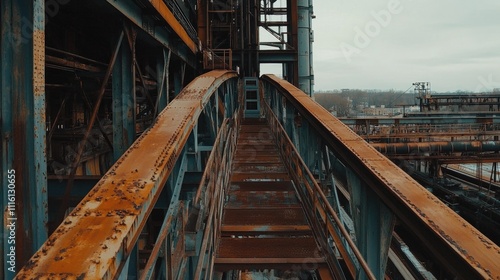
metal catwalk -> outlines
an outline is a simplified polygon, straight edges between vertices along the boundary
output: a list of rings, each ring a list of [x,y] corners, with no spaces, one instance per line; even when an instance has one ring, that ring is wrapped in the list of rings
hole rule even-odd
[[[444,279],[500,279],[500,251],[499,247],[310,98],[314,83],[312,60],[312,21],[314,17],[312,0],[259,0],[247,1],[225,0],[95,0],[79,1],[57,0],[4,0],[0,1],[1,24],[0,104],[2,145],[0,178],[5,185],[1,203],[4,214],[0,255],[0,279],[138,279],[221,279],[243,278],[243,261],[254,262],[251,267],[261,270],[263,261],[281,271],[292,270],[309,277],[352,279],[383,279],[401,275],[418,278],[429,273]],[[260,76],[260,64],[281,64],[283,80],[271,75]],[[266,119],[270,132],[257,133],[260,141],[246,139],[263,123],[246,123],[245,118]],[[245,182],[245,176],[267,176],[272,172],[281,182]],[[461,123],[490,123],[488,114],[472,118],[459,118]],[[416,271],[409,250],[415,252],[426,271]],[[249,147],[240,148],[238,140],[252,144],[256,152],[254,160]],[[271,33],[272,41],[262,42],[260,31]],[[434,109],[424,114],[430,120],[436,119]],[[484,147],[498,150],[498,143]],[[460,100],[451,100],[446,104],[458,104]],[[270,245],[253,244],[267,240]]]
[[[270,128],[264,119],[244,119],[241,125],[233,162],[231,179],[229,189],[224,206],[221,230],[221,238],[215,261],[216,267],[232,270],[237,269],[249,269],[262,267],[262,269],[300,267],[306,263],[325,264],[304,213],[291,180],[276,145],[274,137]]]
[[[496,279],[500,275],[498,247],[367,143],[293,85],[272,75],[240,80],[233,71],[211,71],[193,80],[161,113],[152,127],[142,134],[67,217],[17,275],[17,279],[48,278],[102,279],[239,279],[246,270],[276,269],[276,274],[296,273],[299,277],[329,279],[384,279],[389,260],[402,273],[410,275],[406,258],[391,242],[400,239],[397,233],[401,228],[411,232],[420,252],[424,253],[436,263],[439,272],[471,279]],[[266,120],[247,120],[246,114]]]

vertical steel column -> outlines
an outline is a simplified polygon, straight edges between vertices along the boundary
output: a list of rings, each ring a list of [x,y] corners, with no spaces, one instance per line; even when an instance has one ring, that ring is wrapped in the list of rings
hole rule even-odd
[[[169,69],[171,54],[171,50],[163,49],[160,57],[157,61],[156,73],[157,77],[157,93],[158,95],[155,106],[155,116],[164,109],[167,105],[169,101],[169,95],[170,91],[169,82]]]
[[[113,105],[113,155],[115,161],[122,155],[133,142],[135,139],[135,121],[136,117],[135,110],[135,68],[132,59],[132,51],[126,40],[123,40],[119,51],[117,59],[113,67],[112,91]]]
[[[225,88],[226,86],[226,93],[224,96],[224,104],[225,112],[224,117],[227,118],[232,118],[236,109],[234,105],[236,104],[235,100],[237,100],[237,92],[234,91],[233,87],[233,83],[226,83]]]
[[[301,152],[300,132],[294,124],[294,118],[295,110],[287,100],[280,95],[278,93],[278,98],[280,101],[282,105],[283,109],[283,126],[288,135],[290,135],[291,140],[294,145],[297,149],[297,150],[300,154]]]
[[[296,148],[300,156],[301,154],[302,156],[302,146],[300,134],[300,129],[295,126],[292,126],[292,133],[290,134],[291,138],[290,136],[292,142]]]
[[[338,194],[336,183],[337,180],[334,175],[333,164],[331,163],[337,161],[336,157],[332,160],[330,155],[330,151],[327,145],[324,142],[322,145],[322,155],[325,177],[325,184],[327,185],[329,180],[331,187],[331,192],[329,199],[330,203],[333,207],[341,220],[342,222],[344,216],[340,215],[341,211],[341,206]]]
[[[298,0],[298,56],[299,88],[307,94],[311,96],[313,93],[313,85],[312,62],[312,31],[311,27],[312,19],[312,0]]]
[[[182,67],[173,73],[173,77],[174,81],[173,80],[174,86],[174,96],[177,96],[180,92],[182,90],[183,84],[183,78],[184,76],[183,69]]]
[[[350,206],[355,230],[357,247],[363,256],[371,270],[377,279],[384,279],[389,249],[391,241],[395,220],[394,215],[377,197],[377,196],[368,186],[364,185],[354,171],[346,169],[348,185],[351,198]],[[359,279],[366,279],[364,275]]]
[[[240,41],[241,58],[240,60],[242,76],[249,77],[259,77],[259,59],[258,55],[259,39],[259,30],[258,25],[260,14],[260,0],[252,0],[250,1],[241,1],[239,20],[239,26],[240,30],[238,34]]]
[[[45,2],[41,0],[2,0],[0,4],[1,25],[0,53],[2,61],[0,70],[1,126],[2,147],[1,158],[1,184],[5,187],[1,190],[3,221],[0,256],[2,272],[1,278],[11,279],[14,274],[43,243],[47,237],[47,199],[45,97]]]
[[[287,0],[287,18],[288,24],[287,28],[288,32],[287,31],[288,41],[290,45],[291,43],[293,49],[298,51],[298,43],[299,45],[298,36],[298,7],[297,0]],[[283,67],[287,71],[283,71],[284,76],[287,77],[288,81],[297,86],[298,86],[298,75],[299,77],[298,68],[298,54],[296,51],[294,54],[294,61],[286,63]]]
[[[188,161],[187,166],[187,170],[200,172],[202,171],[201,164],[201,159],[199,145],[198,140],[198,122],[194,127],[188,139],[187,146],[188,146],[187,153],[187,157]]]
[[[127,260],[129,266],[128,269],[128,275],[127,279],[138,279],[139,277],[139,267],[140,269],[139,262],[139,248],[137,242]]]

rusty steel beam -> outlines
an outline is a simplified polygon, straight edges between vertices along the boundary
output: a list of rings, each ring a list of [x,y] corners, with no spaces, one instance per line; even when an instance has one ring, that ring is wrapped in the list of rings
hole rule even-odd
[[[179,21],[175,17],[171,10],[167,6],[163,0],[149,0],[151,4],[162,17],[169,25],[180,38],[189,48],[193,53],[198,53],[198,44],[192,40],[185,29]]]
[[[62,66],[66,67],[70,69],[73,69],[98,73],[103,71],[103,69],[92,65],[62,58],[57,57],[49,55],[46,55],[45,58],[46,64],[47,62],[47,67],[56,66]]]
[[[168,48],[173,54],[193,68],[196,68],[196,57],[188,46],[184,44],[179,44],[177,37],[171,29],[172,28],[166,28],[168,24],[152,24],[157,21],[157,15],[151,15],[150,11],[153,7],[144,7],[142,1],[125,1],[105,0],[120,13],[121,13],[146,34],[150,36],[164,47]]]
[[[180,94],[159,116],[155,124],[138,139],[134,143],[69,215],[19,273],[17,279],[49,278],[104,279],[113,279],[118,276],[134,246],[144,225],[162,190],[198,119],[209,99],[219,86],[229,79],[238,77],[236,73],[231,71],[212,71],[201,76],[190,83]]]
[[[200,209],[199,217],[206,217],[200,249],[200,254],[197,265],[194,269],[194,279],[206,279],[211,277],[214,266],[214,255],[217,245],[214,241],[220,234],[220,224],[222,213],[221,205],[223,204],[226,189],[229,182],[229,175],[234,151],[236,147],[236,141],[238,133],[238,129],[240,121],[240,116],[238,113],[229,126],[228,119],[223,123],[220,129],[210,155],[198,189],[193,200],[193,205],[196,209]],[[234,128],[228,127],[234,125]]]
[[[500,248],[419,184],[403,171],[377,151],[340,121],[297,88],[273,75],[263,75],[262,80],[276,88],[316,130],[321,136],[323,140],[349,168],[356,172],[360,179],[369,186],[391,211],[398,217],[400,221],[418,236],[428,251],[434,254],[441,264],[454,274],[465,279],[500,279]]]
[[[288,171],[294,182],[301,201],[315,234],[316,239],[324,251],[328,253],[326,257],[330,270],[336,279],[344,279],[345,276],[340,272],[340,265],[337,260],[326,241],[331,238],[335,243],[338,251],[353,279],[376,279],[373,273],[344,227],[340,226],[342,223],[310,171],[300,156],[300,154],[286,133],[284,129],[268,104],[263,104],[265,114],[276,137],[282,158],[288,158],[285,162]],[[356,268],[353,260],[354,258],[361,268]],[[348,253],[352,252],[353,256]],[[343,241],[344,239],[348,246]]]

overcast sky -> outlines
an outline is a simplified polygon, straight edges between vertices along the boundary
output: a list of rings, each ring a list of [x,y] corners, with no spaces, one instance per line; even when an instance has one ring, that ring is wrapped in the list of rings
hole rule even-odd
[[[500,0],[482,0],[478,1],[460,0],[313,0],[315,18],[313,22],[314,36],[314,52],[315,90],[340,89],[346,88],[407,90],[415,82],[420,81],[431,82],[432,90],[440,92],[461,90],[484,91],[500,88]]]

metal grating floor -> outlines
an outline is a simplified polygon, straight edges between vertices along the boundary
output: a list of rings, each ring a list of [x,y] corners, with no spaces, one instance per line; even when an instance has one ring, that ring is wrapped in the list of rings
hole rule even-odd
[[[270,269],[274,268],[293,269],[308,264],[323,264],[324,260],[315,241],[292,184],[283,164],[268,125],[265,120],[247,119],[242,122],[233,163],[230,188],[224,206],[223,218],[221,230],[221,237],[215,261],[217,267],[224,270],[262,268]]]

